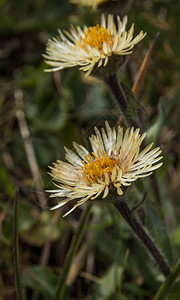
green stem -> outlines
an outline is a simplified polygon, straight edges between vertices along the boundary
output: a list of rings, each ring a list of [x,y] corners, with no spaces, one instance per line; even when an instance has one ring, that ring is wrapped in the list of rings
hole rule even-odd
[[[165,299],[165,295],[166,297],[167,295],[180,272],[180,261],[178,261],[178,262],[175,266],[171,273],[170,273],[165,281],[161,286],[157,293],[153,299],[154,300],[161,300]]]
[[[66,280],[68,276],[72,261],[75,254],[82,238],[85,228],[87,220],[90,214],[91,204],[92,203],[89,203],[80,221],[79,226],[76,232],[75,233],[73,238],[68,252],[67,255],[63,269],[63,271],[59,280],[55,294],[54,300],[63,300],[64,298],[64,294],[66,282]]]
[[[17,223],[18,223],[17,217],[18,213],[17,214],[18,206],[17,202],[18,196],[18,192],[17,189],[15,193],[14,206],[14,218],[13,222],[14,228],[14,244],[13,249],[14,255],[13,253],[14,258],[14,262],[15,278],[15,283],[17,295],[18,300],[22,300],[24,299],[22,289],[20,278],[19,269],[19,257],[18,240],[18,227]]]
[[[148,234],[134,216],[133,217],[127,203],[123,200],[119,201],[116,201],[114,204],[115,206],[129,225],[133,231],[143,244],[145,247],[155,260],[160,269],[166,278],[170,274],[170,269],[168,265],[160,251],[157,247],[153,242]]]

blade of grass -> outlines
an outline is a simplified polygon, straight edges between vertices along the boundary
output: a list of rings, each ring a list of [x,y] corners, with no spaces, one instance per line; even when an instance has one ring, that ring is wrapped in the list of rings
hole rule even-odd
[[[132,89],[132,91],[136,98],[137,97],[138,97],[139,92],[142,86],[143,82],[147,69],[148,63],[152,54],[152,52],[154,48],[156,41],[159,35],[159,33],[157,33],[155,37],[155,38],[150,45],[150,46],[141,65],[140,69],[133,86]]]
[[[121,299],[122,286],[124,275],[125,270],[126,266],[130,251],[131,250],[127,249],[125,255],[122,267],[122,271],[121,272],[119,284],[118,290],[118,294],[120,298],[118,299]]]
[[[19,266],[19,257],[18,240],[18,222],[17,218],[18,214],[18,203],[17,205],[18,197],[18,193],[17,189],[15,193],[14,206],[14,242],[14,262],[15,279],[15,283],[17,295],[18,300],[22,300],[24,299],[23,294],[22,287],[20,279]]]
[[[153,299],[154,300],[161,300],[165,299],[165,295],[166,297],[167,295],[180,272],[180,262],[179,260],[170,274],[169,274],[167,278],[164,282],[159,289],[157,293]]]
[[[33,180],[34,180],[34,184],[38,193],[37,194],[40,206],[43,208],[45,207],[46,199],[46,197],[42,185],[39,167],[37,161],[35,152],[32,141],[31,142],[30,134],[25,114],[23,110],[23,94],[22,90],[16,90],[15,92],[16,112],[16,116],[18,123],[20,131],[22,137],[24,142],[24,146],[26,153],[29,165]]]
[[[63,300],[64,298],[64,294],[66,283],[66,282],[69,272],[72,262],[74,256],[76,252],[83,235],[85,228],[86,223],[89,216],[90,215],[91,203],[90,203],[83,214],[76,232],[75,233],[73,238],[68,252],[67,255],[63,269],[63,271],[59,280],[55,294],[54,300]]]
[[[79,274],[79,273],[81,269],[84,264],[84,261],[86,257],[85,255],[86,255],[88,248],[88,244],[87,240],[81,247],[78,251],[76,255],[74,256],[69,272],[66,282],[67,287],[68,286],[71,286],[76,279]]]

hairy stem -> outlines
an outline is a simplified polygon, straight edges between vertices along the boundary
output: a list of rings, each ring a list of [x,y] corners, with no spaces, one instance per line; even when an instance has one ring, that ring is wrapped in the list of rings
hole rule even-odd
[[[137,117],[136,112],[137,107],[133,108],[134,104],[131,103],[132,107],[132,110],[128,112],[129,105],[130,105],[129,100],[127,94],[131,93],[131,90],[129,89],[122,83],[117,79],[117,74],[115,73],[111,75],[106,79],[106,82],[110,88],[113,93],[116,100],[121,110],[128,125],[128,126],[132,126],[135,128],[140,128],[141,132],[143,132],[143,130],[139,120]],[[154,191],[155,196],[159,204],[161,204],[161,196],[156,176],[157,175],[153,173],[150,178],[151,183]],[[144,148],[147,146],[145,140],[142,143],[142,147]]]
[[[126,121],[129,126],[133,126],[136,128],[140,128],[139,123],[134,117],[134,113],[132,112],[127,112],[129,108],[129,101],[125,90],[123,85],[117,78],[117,74],[115,73],[106,78],[106,82],[110,88],[123,114]],[[131,114],[131,118],[129,114],[129,113]],[[131,110],[133,111],[133,109]]]
[[[128,124],[128,121],[126,115],[127,103],[128,105],[127,97],[122,87],[117,78],[117,77],[116,73],[115,73],[106,78],[106,82],[109,86],[115,97],[122,112]]]
[[[132,216],[131,212],[127,204],[124,200],[120,201],[116,201],[114,204],[115,206],[129,225],[133,231],[141,241],[145,247],[155,260],[160,269],[164,275],[166,278],[170,272],[170,269],[168,265],[160,251],[153,242],[148,234],[134,216]]]

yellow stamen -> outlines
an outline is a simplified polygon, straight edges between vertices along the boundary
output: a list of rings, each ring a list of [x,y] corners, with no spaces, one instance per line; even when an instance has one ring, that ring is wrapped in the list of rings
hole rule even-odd
[[[107,175],[112,175],[113,168],[117,165],[118,165],[118,162],[114,159],[108,156],[106,152],[104,152],[104,156],[103,156],[98,153],[98,157],[95,153],[92,152],[93,157],[94,155],[95,160],[93,160],[93,158],[89,153],[86,157],[87,162],[83,161],[82,174],[82,176],[86,178],[90,183],[94,183],[98,182],[98,179],[105,179],[105,173],[109,174]]]
[[[113,45],[113,37],[111,33],[111,30],[109,29],[104,28],[104,26],[98,24],[98,25],[91,27],[88,28],[84,33],[84,39],[83,37],[80,41],[80,45],[86,50],[88,45],[93,48],[95,48],[101,52],[103,52],[103,44],[104,42],[110,46],[111,48]]]

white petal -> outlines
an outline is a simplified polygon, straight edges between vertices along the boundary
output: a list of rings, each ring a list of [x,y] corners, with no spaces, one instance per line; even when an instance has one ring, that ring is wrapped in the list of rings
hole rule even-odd
[[[76,207],[73,207],[73,208],[69,210],[69,211],[65,214],[62,216],[65,217],[71,213],[72,211],[76,209]]]
[[[80,145],[77,143],[73,142],[73,145],[80,157],[85,161],[87,161],[86,158],[86,157],[89,153],[86,148],[81,145]]]
[[[105,198],[107,195],[109,191],[108,186],[106,186],[104,192],[103,197],[101,198]]]
[[[68,161],[75,166],[80,166],[84,165],[82,163],[82,160],[78,157],[80,156],[77,156],[74,152],[69,149],[65,147],[66,154],[65,156]]]
[[[61,207],[68,202],[66,201],[64,202],[62,202],[55,206],[51,208],[50,209],[50,210],[54,210]]]

